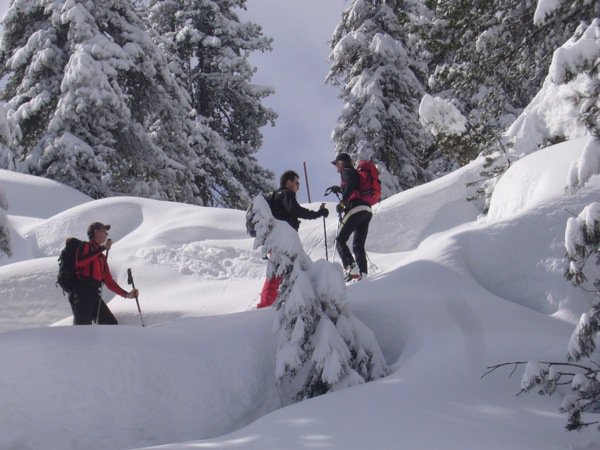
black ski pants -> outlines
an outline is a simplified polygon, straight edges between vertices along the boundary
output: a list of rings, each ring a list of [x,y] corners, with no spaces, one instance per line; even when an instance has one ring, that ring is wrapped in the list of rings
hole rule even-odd
[[[69,295],[69,300],[73,314],[73,325],[89,325],[96,321],[97,324],[114,325],[118,324],[116,319],[106,304],[101,297],[101,284],[90,280],[78,280],[75,288]]]
[[[340,230],[338,234],[336,246],[344,267],[347,268],[356,261],[361,272],[367,274],[368,268],[365,246],[370,222],[372,217],[372,213],[369,208],[368,210],[359,210],[354,213],[352,209],[344,216]],[[347,242],[352,232],[354,235],[352,249],[354,254],[354,258],[348,247]]]

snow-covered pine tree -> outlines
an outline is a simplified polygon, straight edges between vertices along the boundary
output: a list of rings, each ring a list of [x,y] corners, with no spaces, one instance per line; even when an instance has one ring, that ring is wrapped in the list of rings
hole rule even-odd
[[[425,75],[419,55],[413,52],[420,47],[413,42],[414,37],[407,30],[412,2],[397,0],[354,0],[345,10],[332,38],[331,66],[326,81],[341,88],[340,98],[344,101],[344,108],[332,136],[336,152],[348,152],[355,159],[371,159],[378,163],[382,182],[382,193],[384,197],[432,179],[430,173],[423,169],[423,162],[431,146],[432,139],[419,122],[418,111],[419,102],[425,93],[423,82]]]
[[[248,59],[253,52],[270,50],[271,39],[266,38],[257,24],[240,21],[235,9],[245,8],[246,0],[150,0],[149,21],[177,68],[177,73],[190,94],[192,105],[210,128],[222,138],[218,146],[223,153],[213,158],[212,176],[218,179],[226,189],[220,191],[225,203],[244,208],[253,196],[272,187],[273,174],[258,165],[255,154],[262,143],[260,128],[268,124],[273,124],[277,114],[262,104],[262,100],[274,91],[270,88],[255,85],[251,82],[255,71]]]
[[[12,248],[8,223],[7,211],[8,209],[8,200],[4,190],[0,185],[0,251],[3,252],[9,256],[12,256]]]
[[[553,2],[555,8],[542,13],[536,9],[539,4],[552,2],[525,2],[517,0],[489,0],[475,3],[465,0],[442,2],[426,0],[435,17],[431,22],[423,22],[420,33],[431,53],[429,92],[451,98],[472,125],[466,134],[457,139],[439,140],[435,144],[446,154],[463,164],[496,144],[497,139],[529,103],[542,87],[555,49],[569,39],[582,21],[590,21],[600,13],[600,5],[596,2],[577,0],[569,2]]]
[[[277,312],[274,327],[278,340],[275,369],[282,400],[288,402],[316,396],[331,391],[359,384],[385,376],[389,371],[373,333],[352,314],[349,305],[345,300],[345,285],[340,265],[321,260],[313,263],[303,249],[297,233],[286,223],[274,219],[264,198],[259,195],[252,201],[251,220],[255,225],[256,235],[254,248],[262,247],[264,253],[269,255],[272,274],[284,276],[275,305]]]
[[[210,141],[192,119],[193,111],[187,97],[170,72],[164,55],[144,30],[145,26],[128,0],[59,0],[51,2],[16,0],[11,5],[3,21],[0,49],[0,73],[9,80],[1,96],[9,104],[9,115],[14,131],[13,148],[17,170],[56,179],[95,197],[124,193],[201,204],[213,204],[213,191],[218,188],[207,169],[212,165],[203,152]]]

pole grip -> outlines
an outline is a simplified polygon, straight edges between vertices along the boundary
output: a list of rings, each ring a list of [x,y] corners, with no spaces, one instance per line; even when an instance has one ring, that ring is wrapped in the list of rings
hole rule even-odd
[[[127,283],[133,287],[135,290],[135,286],[132,275],[131,268],[128,268],[127,270],[127,274],[128,278],[127,279]]]
[[[131,270],[131,268],[127,268],[127,274],[128,278],[127,283],[133,287],[133,289],[136,289]],[[142,325],[142,327],[146,327],[143,319],[139,302],[137,295],[135,297],[137,307]]]

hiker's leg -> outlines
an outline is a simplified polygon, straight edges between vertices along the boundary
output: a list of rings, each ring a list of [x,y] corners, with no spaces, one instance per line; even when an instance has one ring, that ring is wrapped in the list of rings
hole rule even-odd
[[[353,262],[354,264],[354,259],[348,247],[347,242],[354,229],[353,217],[350,217],[347,222],[344,223],[339,231],[336,241],[336,247],[341,259],[342,264],[344,268],[349,267]]]
[[[118,321],[112,313],[105,302],[98,296],[98,300],[100,303],[100,308],[98,316],[98,324],[107,325],[118,325]]]
[[[91,325],[94,317],[92,310],[91,303],[92,303],[87,292],[83,289],[75,289],[69,296],[69,300],[73,314],[73,325]]]
[[[368,274],[368,266],[365,247],[370,222],[372,217],[372,213],[368,211],[362,211],[357,214],[358,218],[353,240],[353,250],[355,258],[361,272],[361,273]]]
[[[271,306],[276,300],[278,295],[279,287],[281,283],[282,277],[280,276],[274,276],[274,277],[266,279],[261,293],[261,300],[257,307],[259,308]]]

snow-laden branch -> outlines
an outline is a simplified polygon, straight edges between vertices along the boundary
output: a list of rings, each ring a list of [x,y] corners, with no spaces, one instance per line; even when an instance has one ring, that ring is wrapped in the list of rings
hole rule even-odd
[[[435,136],[439,134],[454,135],[461,135],[467,130],[467,120],[453,104],[444,99],[426,94],[422,99],[419,108],[419,114],[421,123]]]
[[[576,217],[568,219],[565,232],[565,246],[569,263],[569,267],[565,273],[566,277],[576,285],[581,285],[587,278],[583,270],[586,263],[591,256],[598,253],[600,246],[600,203],[594,202],[583,209],[581,213]]]
[[[519,393],[535,391],[541,395],[553,395],[559,385],[569,385],[572,392],[564,397],[559,408],[560,412],[568,415],[567,430],[578,430],[590,425],[595,425],[599,422],[583,422],[583,413],[589,410],[600,401],[600,385],[599,378],[600,372],[598,364],[592,361],[592,367],[571,362],[537,361],[518,361],[490,366],[482,378],[502,367],[513,366],[512,375],[518,367],[525,366],[521,380],[521,389]]]

